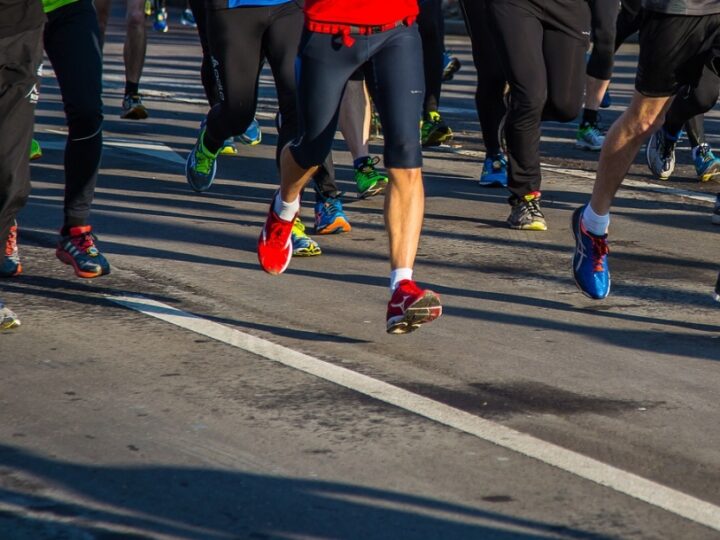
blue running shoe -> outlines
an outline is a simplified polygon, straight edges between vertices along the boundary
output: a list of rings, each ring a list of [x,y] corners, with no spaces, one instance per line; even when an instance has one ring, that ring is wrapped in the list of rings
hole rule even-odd
[[[612,99],[610,94],[607,90],[604,94],[599,107],[604,109],[609,108],[612,104]]]
[[[501,153],[494,156],[487,156],[484,162],[479,185],[483,187],[491,187],[495,186],[502,187],[507,187],[507,161],[504,155]]]
[[[193,13],[191,9],[187,8],[182,12],[181,17],[181,24],[184,26],[188,26],[193,28],[197,28],[197,24]]]
[[[586,205],[574,210],[571,223],[573,233],[576,243],[573,259],[573,273],[576,284],[581,291],[587,296],[594,299],[605,299],[609,294],[611,281],[607,257],[609,252],[606,234],[602,236],[596,236],[587,231],[582,223],[582,215]]]
[[[339,194],[335,197],[326,197],[318,193],[315,208],[315,234],[331,234],[349,232],[351,227],[342,207],[341,194]]]
[[[153,31],[165,33],[168,31],[167,13],[167,9],[163,7],[155,13],[155,17],[153,23]]]
[[[704,143],[695,148],[693,152],[695,168],[698,177],[701,182],[706,182],[714,178],[720,174],[720,159],[715,157],[709,145]]]
[[[448,51],[443,51],[443,68],[442,81],[444,82],[452,80],[455,74],[459,71],[462,66],[460,62],[457,57],[451,55]]]
[[[210,188],[215,178],[217,167],[217,159],[218,153],[214,154],[207,149],[203,143],[205,132],[204,128],[200,133],[195,145],[187,158],[185,171],[187,180],[192,189],[198,192],[204,192]]]
[[[246,130],[243,134],[235,137],[234,140],[241,143],[246,145],[253,146],[259,144],[262,140],[262,134],[261,129],[257,120],[254,117],[253,120]]]

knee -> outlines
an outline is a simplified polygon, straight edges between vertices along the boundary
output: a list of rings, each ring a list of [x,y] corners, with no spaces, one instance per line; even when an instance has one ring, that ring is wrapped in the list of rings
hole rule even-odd
[[[539,120],[543,113],[546,101],[546,96],[538,94],[527,94],[517,95],[513,93],[511,96],[510,107],[510,113],[515,121],[520,121],[527,119]]]
[[[561,122],[570,122],[576,118],[582,105],[582,97],[581,92],[566,92],[561,95],[549,95],[543,114],[543,119]]]
[[[633,107],[631,102],[631,105],[621,117],[624,130],[634,136],[643,137],[647,137],[661,128],[664,122],[665,116],[662,112],[655,109],[638,106]]]
[[[130,28],[136,29],[140,28],[145,29],[145,15],[141,5],[140,7],[134,6],[127,14],[127,26],[130,30]]]
[[[321,165],[325,160],[330,152],[332,144],[326,144],[322,139],[315,139],[311,141],[302,138],[294,141],[289,147],[293,158],[300,167],[306,169]]]
[[[691,96],[696,103],[696,109],[706,112],[712,109],[717,101],[720,92],[720,88],[716,85],[703,87],[702,85],[693,90]]]
[[[86,139],[91,137],[101,132],[103,121],[103,116],[100,108],[89,106],[83,106],[67,110],[67,121],[69,134],[69,138],[73,140]]]
[[[580,109],[581,105],[580,101],[576,100],[565,100],[558,102],[553,102],[549,103],[544,116],[548,119],[559,122],[570,122],[576,118]]]

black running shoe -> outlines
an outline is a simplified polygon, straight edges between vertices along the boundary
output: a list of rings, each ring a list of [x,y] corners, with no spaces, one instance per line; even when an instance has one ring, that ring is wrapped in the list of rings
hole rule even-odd
[[[540,201],[541,195],[538,190],[521,197],[513,194],[508,200],[512,208],[511,213],[506,222],[514,229],[524,230],[543,231],[547,230],[547,225],[543,214],[540,208]]]

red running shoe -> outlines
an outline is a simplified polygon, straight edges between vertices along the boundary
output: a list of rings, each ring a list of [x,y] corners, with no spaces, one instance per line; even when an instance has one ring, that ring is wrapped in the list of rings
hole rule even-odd
[[[387,332],[393,334],[404,334],[416,330],[421,324],[433,321],[442,314],[442,308],[439,297],[435,292],[419,288],[413,280],[402,280],[394,292],[388,304],[387,315]]]
[[[258,240],[257,251],[260,264],[264,271],[275,275],[284,272],[288,266],[292,257],[293,248],[291,236],[294,219],[289,221],[284,221],[274,212],[273,207],[275,198],[273,198],[273,203],[271,203],[267,219]]]

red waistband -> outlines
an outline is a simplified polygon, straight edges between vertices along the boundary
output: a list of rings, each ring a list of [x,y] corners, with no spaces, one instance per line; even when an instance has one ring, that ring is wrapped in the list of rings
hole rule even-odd
[[[345,46],[350,47],[354,44],[355,40],[350,34],[367,35],[385,32],[401,26],[411,26],[415,21],[415,16],[411,16],[395,22],[382,25],[352,25],[333,23],[327,23],[312,21],[306,21],[306,28],[313,32],[337,35],[341,35]]]

